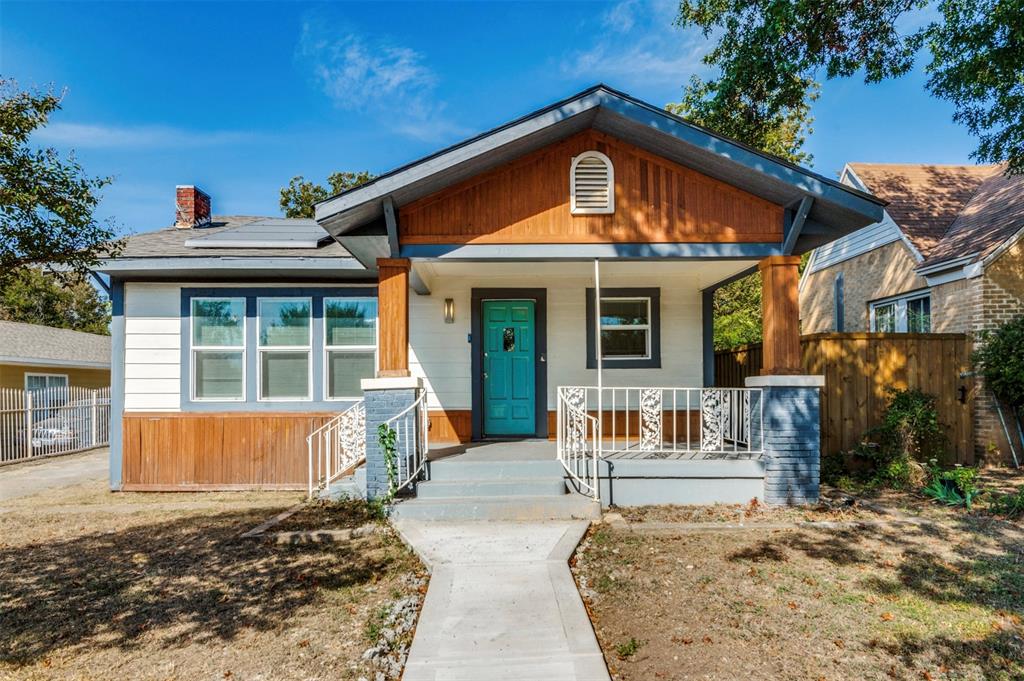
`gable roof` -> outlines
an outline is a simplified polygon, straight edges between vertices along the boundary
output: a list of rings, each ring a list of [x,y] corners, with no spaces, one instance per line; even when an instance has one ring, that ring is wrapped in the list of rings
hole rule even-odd
[[[849,167],[866,188],[890,202],[886,210],[903,232],[925,258],[919,268],[926,270],[953,261],[983,259],[1024,228],[1024,176],[1005,176],[1000,165],[875,164],[849,163]]]
[[[867,189],[888,202],[885,209],[918,250],[927,258],[943,239],[947,231],[985,179],[999,172],[999,166],[908,164],[850,163],[848,165]]]
[[[28,364],[41,366],[52,365],[109,368],[111,364],[111,340],[109,336],[11,321],[0,321],[0,362]]]
[[[591,127],[651,152],[689,167],[779,205],[790,206],[809,196],[815,199],[808,214],[802,251],[881,219],[883,200],[716,134],[659,108],[603,85],[596,85],[571,97],[384,174],[367,183],[320,202],[316,207],[316,219],[332,236],[384,234],[384,202],[389,199],[397,206],[405,205]]]

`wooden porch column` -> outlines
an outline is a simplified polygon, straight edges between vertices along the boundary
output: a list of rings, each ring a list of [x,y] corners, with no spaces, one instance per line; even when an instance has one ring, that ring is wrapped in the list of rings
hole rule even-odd
[[[409,336],[408,330],[409,322],[409,275],[411,264],[409,259],[401,258],[379,258],[377,262],[379,274],[378,298],[379,312],[379,364],[378,377],[409,376],[408,350]]]
[[[799,326],[798,279],[799,256],[771,256],[761,261],[759,268],[762,277],[763,357],[762,375],[798,375],[803,374]]]

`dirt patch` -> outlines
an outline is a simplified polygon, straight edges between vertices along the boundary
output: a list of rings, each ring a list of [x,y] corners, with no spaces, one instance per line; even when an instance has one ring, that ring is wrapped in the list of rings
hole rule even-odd
[[[284,532],[322,530],[336,530],[356,528],[370,523],[381,522],[380,516],[376,514],[369,505],[361,500],[326,501],[322,500],[304,505],[299,511],[269,529],[268,532]]]
[[[769,507],[755,500],[745,505],[733,504],[720,504],[699,506],[666,505],[623,508],[615,509],[625,521],[633,523],[720,523],[767,524],[813,522],[845,522],[855,520],[875,519],[882,517],[876,509],[860,503],[851,497],[838,494],[830,498],[824,498],[820,504],[804,507]]]
[[[392,602],[418,592],[423,567],[392,532],[386,531],[340,543],[278,545],[272,541],[239,537],[241,533],[300,501],[296,493],[152,494],[110,494],[100,483],[69,489],[67,495],[51,492],[6,503],[0,522],[0,678],[161,679],[230,678],[297,679],[353,679],[372,674],[360,655],[371,645],[367,624]]]
[[[928,523],[887,522],[871,509],[850,510],[852,526],[771,529],[757,525],[835,512],[811,509],[758,510],[756,521],[743,530],[659,533],[633,532],[626,526],[596,525],[577,553],[573,567],[615,680],[772,678],[777,679],[1024,679],[1024,533],[1018,524],[948,509],[935,509],[920,501],[915,508],[929,513]],[[689,517],[703,524],[720,517],[732,521],[735,507],[701,511],[680,508],[643,510],[627,513],[635,520],[670,522]]]

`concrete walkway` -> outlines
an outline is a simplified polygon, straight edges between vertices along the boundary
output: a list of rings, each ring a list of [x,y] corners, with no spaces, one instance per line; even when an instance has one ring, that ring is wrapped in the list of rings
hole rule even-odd
[[[431,568],[431,580],[403,676],[404,681],[502,681],[580,680],[609,681],[608,671],[567,562],[589,524],[585,521],[505,522],[423,522],[400,520],[394,524]]]
[[[107,477],[109,461],[109,449],[102,448],[79,454],[54,457],[26,463],[0,467],[0,502],[37,493],[52,488],[69,486],[93,480],[101,480]]]

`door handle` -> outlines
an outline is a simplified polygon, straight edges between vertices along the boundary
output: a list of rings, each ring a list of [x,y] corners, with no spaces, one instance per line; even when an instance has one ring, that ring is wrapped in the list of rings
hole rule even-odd
[[[488,378],[488,375],[485,371],[483,374],[483,378],[486,379]]]

